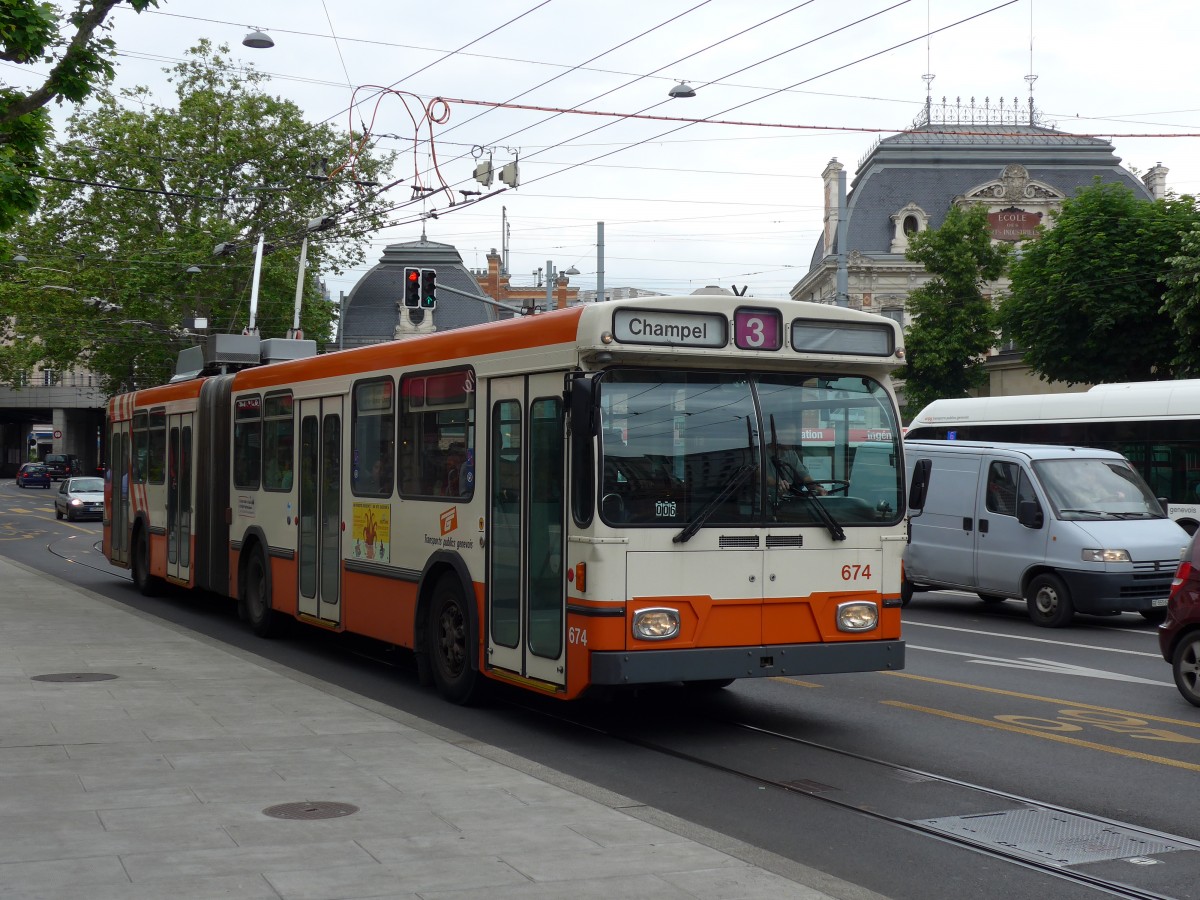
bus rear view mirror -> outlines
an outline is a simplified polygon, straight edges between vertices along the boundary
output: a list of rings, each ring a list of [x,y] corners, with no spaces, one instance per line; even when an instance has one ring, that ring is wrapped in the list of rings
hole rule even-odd
[[[578,524],[583,525],[591,521],[594,511],[595,490],[593,473],[595,469],[593,443],[597,425],[596,406],[596,389],[593,379],[581,373],[574,373],[569,380],[570,440],[572,507],[574,518]]]
[[[924,507],[931,475],[932,465],[932,459],[924,458],[916,461],[914,465],[909,487],[908,506],[910,510],[920,511]]]

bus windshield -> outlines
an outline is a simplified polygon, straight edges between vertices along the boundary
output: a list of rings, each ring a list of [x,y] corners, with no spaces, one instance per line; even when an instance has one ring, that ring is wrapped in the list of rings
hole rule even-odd
[[[857,526],[896,522],[900,518],[902,474],[897,420],[889,393],[871,378],[769,373],[752,374],[687,371],[612,370],[599,379],[602,432],[601,519],[612,525],[682,527],[699,516],[706,526]]]
[[[1126,461],[1094,459],[1036,460],[1034,465],[1059,518],[1076,520],[1126,518],[1165,518],[1160,504],[1142,479]]]

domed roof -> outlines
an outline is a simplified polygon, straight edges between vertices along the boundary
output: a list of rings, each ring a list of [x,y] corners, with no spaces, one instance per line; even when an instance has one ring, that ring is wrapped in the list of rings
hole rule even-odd
[[[399,315],[410,316],[415,324],[432,314],[437,332],[496,320],[510,314],[494,306],[465,265],[458,251],[451,245],[423,240],[394,244],[386,247],[379,262],[354,286],[347,298],[342,323],[342,346],[348,348],[394,340]],[[439,291],[436,310],[402,309],[404,271],[405,267],[436,268],[438,285],[455,291]]]

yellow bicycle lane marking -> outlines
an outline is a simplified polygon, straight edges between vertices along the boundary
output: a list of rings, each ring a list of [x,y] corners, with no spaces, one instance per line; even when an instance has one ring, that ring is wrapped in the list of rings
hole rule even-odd
[[[1197,739],[1155,729],[1143,729],[1135,726],[1151,721],[1191,728],[1200,728],[1200,723],[1151,715],[1144,715],[1097,705],[1041,696],[899,672],[888,672],[884,674],[953,687],[1068,707],[1114,717],[1108,720],[1087,719],[1085,715],[1069,716],[1076,721],[1053,720],[1022,716],[998,716],[993,720],[897,701],[880,701],[886,705],[1004,731],[1036,737],[1060,743],[1192,771],[1200,772],[1200,764],[1183,761],[1067,736],[1062,731],[1083,730],[1076,722],[1109,729],[1140,738],[1185,743],[1200,743]],[[1044,722],[1055,731],[1016,724],[1022,721]],[[1121,718],[1131,721],[1132,727],[1117,724]]]

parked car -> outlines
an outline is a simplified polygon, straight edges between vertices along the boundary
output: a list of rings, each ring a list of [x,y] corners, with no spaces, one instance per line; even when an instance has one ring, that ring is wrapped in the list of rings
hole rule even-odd
[[[82,465],[78,457],[72,454],[47,454],[43,462],[49,473],[51,478],[56,481],[73,476],[82,475]]]
[[[55,512],[57,520],[65,518],[71,521],[83,518],[103,518],[104,508],[104,480],[93,476],[68,478],[63,481],[55,498]]]
[[[48,471],[43,465],[36,463],[26,463],[21,466],[16,474],[15,483],[20,488],[35,487],[50,488],[52,479]]]
[[[1194,535],[1185,552],[1176,572],[1169,595],[1166,618],[1159,628],[1159,644],[1164,659],[1171,664],[1175,682],[1182,696],[1193,705],[1200,706],[1200,543]]]

